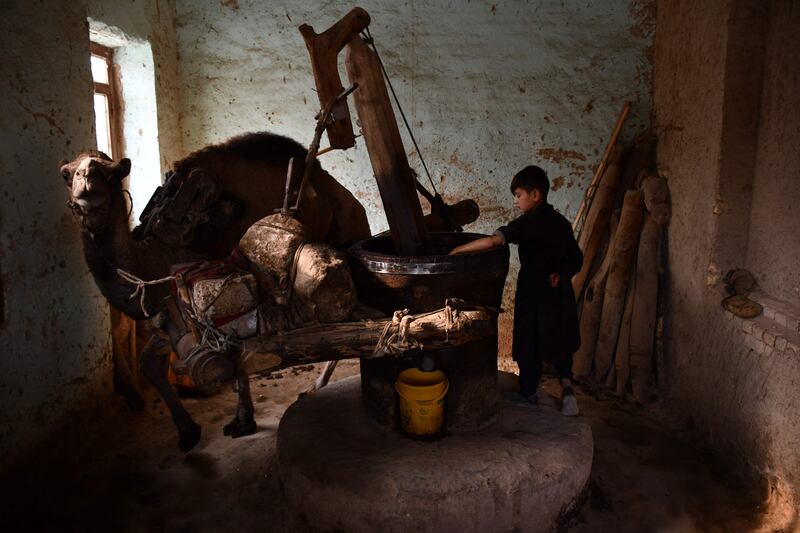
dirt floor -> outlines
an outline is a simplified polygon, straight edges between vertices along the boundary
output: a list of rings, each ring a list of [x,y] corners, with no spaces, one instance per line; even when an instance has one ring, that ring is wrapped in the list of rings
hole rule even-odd
[[[282,414],[301,392],[307,390],[322,369],[311,365],[251,379],[259,431],[255,435],[235,440],[222,436],[222,426],[232,418],[236,403],[235,393],[227,391],[210,398],[186,398],[187,408],[203,426],[203,436],[197,448],[186,456],[178,451],[176,434],[163,403],[152,395],[144,412],[127,412],[122,401],[112,407],[118,420],[104,436],[84,435],[80,448],[65,459],[56,442],[51,454],[5,483],[2,515],[3,531],[159,531],[182,532],[207,531],[302,531],[310,528],[297,522],[285,508],[273,461],[277,429]],[[579,392],[579,400],[583,418],[593,427],[595,451],[589,498],[579,513],[566,525],[569,532],[725,532],[774,531],[760,487],[737,477],[737,469],[724,466],[722,460],[696,447],[685,432],[665,424],[655,405],[647,409]],[[334,380],[358,373],[358,362],[343,362],[334,375]],[[544,388],[555,395],[559,385],[549,379]]]

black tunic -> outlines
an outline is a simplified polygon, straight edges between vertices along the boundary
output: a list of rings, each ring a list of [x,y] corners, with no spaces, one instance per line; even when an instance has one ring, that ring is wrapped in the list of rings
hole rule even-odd
[[[576,302],[571,279],[581,268],[583,256],[575,240],[570,222],[549,204],[543,203],[532,211],[524,214],[498,230],[507,243],[519,244],[520,268],[515,299],[513,357],[517,362],[522,358],[539,359],[554,363],[565,362],[581,346]],[[559,286],[551,288],[547,276],[557,272],[560,276]]]

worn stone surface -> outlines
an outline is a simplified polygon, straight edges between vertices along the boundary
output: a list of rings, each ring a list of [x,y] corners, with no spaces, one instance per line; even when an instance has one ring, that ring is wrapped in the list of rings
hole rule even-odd
[[[575,507],[588,481],[591,468],[593,448],[591,428],[578,419],[565,418],[551,406],[522,407],[502,401],[498,422],[483,430],[429,442],[410,439],[371,423],[361,404],[359,378],[353,377],[328,387],[295,403],[288,409],[278,429],[278,469],[289,504],[318,530],[369,531],[550,531],[560,515]]]
[[[659,369],[659,383],[677,412],[683,413],[716,448],[740,459],[769,481],[774,499],[783,499],[795,512],[789,530],[796,529],[800,465],[800,426],[794,414],[800,410],[800,361],[789,352],[776,350],[763,341],[763,327],[734,320],[718,303],[726,296],[721,289],[722,275],[730,269],[745,266],[781,300],[794,299],[792,277],[797,277],[797,223],[800,212],[783,202],[797,202],[798,188],[788,189],[796,159],[797,110],[782,101],[798,91],[797,74],[798,36],[788,28],[797,27],[799,14],[797,3],[710,2],[702,3],[680,1],[659,3],[655,57],[654,105],[659,137],[658,170],[669,179],[672,209],[665,260],[669,270],[665,326],[665,364]]]

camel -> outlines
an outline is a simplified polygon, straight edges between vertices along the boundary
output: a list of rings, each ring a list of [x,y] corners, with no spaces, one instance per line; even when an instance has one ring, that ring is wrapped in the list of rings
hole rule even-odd
[[[70,162],[62,162],[61,174],[70,193],[68,203],[80,224],[85,259],[95,281],[112,306],[136,320],[158,315],[158,326],[164,330],[150,337],[140,355],[142,373],[152,382],[168,406],[179,435],[179,448],[187,453],[199,442],[201,429],[181,404],[163,372],[161,361],[176,341],[175,325],[164,311],[165,303],[170,294],[170,285],[150,285],[141,299],[132,296],[137,287],[118,274],[118,268],[143,280],[155,280],[169,276],[172,265],[226,257],[253,223],[272,213],[283,205],[287,168],[291,157],[302,165],[308,152],[292,139],[268,133],[254,133],[236,137],[224,143],[206,147],[175,163],[168,181],[173,185],[197,183],[201,194],[210,190],[205,185],[216,182],[227,203],[223,209],[226,222],[211,232],[197,230],[194,234],[178,235],[172,243],[168,233],[129,231],[129,209],[122,181],[130,173],[130,159],[114,161],[102,152],[91,150],[81,152]],[[352,194],[312,160],[313,167],[296,218],[307,228],[309,241],[326,243],[338,248],[371,235],[364,207]],[[224,427],[224,433],[234,438],[254,433],[256,429],[247,375],[238,370],[236,381],[239,399],[235,418]]]

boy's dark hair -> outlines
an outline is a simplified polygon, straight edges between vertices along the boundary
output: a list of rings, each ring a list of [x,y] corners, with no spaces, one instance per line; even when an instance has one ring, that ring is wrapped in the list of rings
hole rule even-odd
[[[539,190],[545,200],[546,199],[550,188],[549,180],[544,170],[537,166],[530,165],[518,172],[513,178],[510,187],[512,194],[516,189],[521,188],[529,193],[535,189]]]

